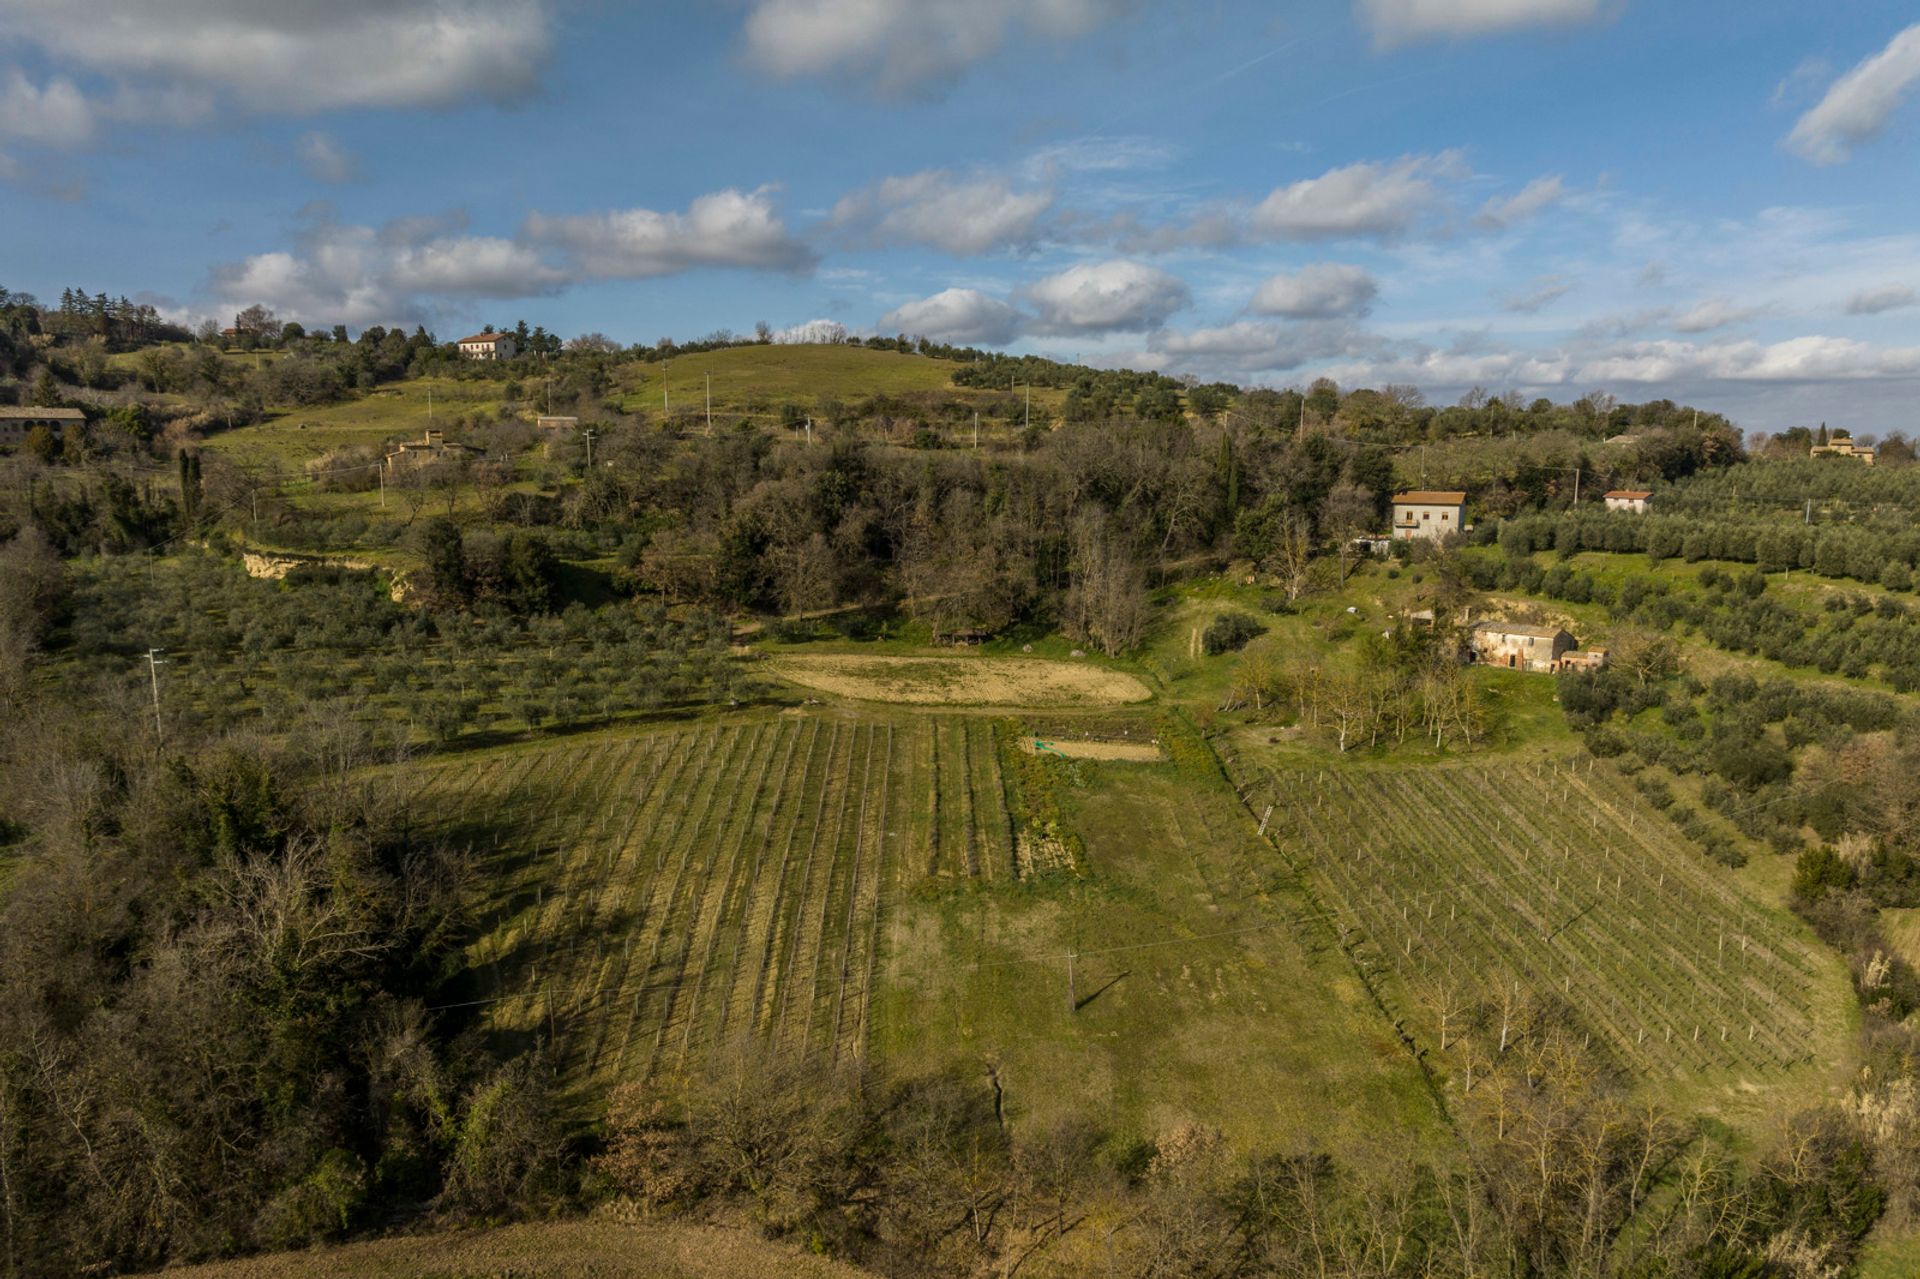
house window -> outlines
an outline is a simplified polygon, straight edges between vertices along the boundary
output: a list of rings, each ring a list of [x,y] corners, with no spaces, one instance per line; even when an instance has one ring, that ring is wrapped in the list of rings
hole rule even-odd
[[[1443,522],[1448,520],[1449,516],[1447,512],[1442,512],[1440,517]]]

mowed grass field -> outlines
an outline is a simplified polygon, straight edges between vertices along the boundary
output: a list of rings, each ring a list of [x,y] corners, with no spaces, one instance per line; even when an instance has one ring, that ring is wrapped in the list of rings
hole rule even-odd
[[[426,378],[392,384],[340,404],[278,410],[265,422],[208,436],[206,448],[251,465],[271,464],[282,467],[289,479],[300,479],[305,462],[330,450],[351,446],[376,446],[389,439],[419,438],[431,422],[458,439],[453,423],[463,414],[498,412],[503,383],[442,378]]]
[[[1849,998],[1843,967],[1788,916],[1752,897],[1734,874],[1707,861],[1608,764],[1570,755],[1411,766],[1304,769],[1243,738],[1228,753],[1228,765],[1251,807],[1265,815],[1276,847],[1302,869],[1354,954],[1399,993],[1419,1037],[1462,1085],[1470,1061],[1498,1051],[1497,1008],[1516,995],[1535,1004],[1558,1001],[1617,1065],[1699,1109],[1735,1118],[1827,1082],[1850,1052]]]
[[[523,745],[423,764],[410,780],[420,807],[449,839],[477,839],[484,922],[468,953],[473,1004],[487,1029],[511,1045],[551,1039],[564,1085],[584,1108],[620,1079],[673,1080],[744,1039],[833,1062],[873,1055],[906,1069],[954,1069],[995,1077],[1011,1123],[1093,1114],[1147,1136],[1193,1120],[1215,1124],[1249,1147],[1371,1136],[1437,1135],[1437,1110],[1418,1068],[1324,929],[1292,925],[1305,905],[1227,785],[1162,765],[1054,760],[1017,765],[1059,785],[1049,803],[1068,829],[1036,830],[1014,771],[1018,737],[1009,721],[959,714],[875,713],[788,713]]]

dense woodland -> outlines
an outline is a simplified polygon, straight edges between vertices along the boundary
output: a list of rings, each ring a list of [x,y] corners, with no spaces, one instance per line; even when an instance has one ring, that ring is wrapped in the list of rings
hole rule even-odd
[[[813,444],[754,421],[708,433],[623,406],[622,367],[771,338],[770,332],[634,348],[528,330],[518,360],[475,366],[422,330],[310,331],[252,309],[227,334],[175,332],[144,307],[70,290],[57,306],[0,293],[0,399],[84,408],[85,426],[34,434],[0,469],[0,1274],[108,1273],[402,1226],[490,1221],[621,1203],[653,1215],[731,1218],[900,1276],[1011,1273],[1037,1255],[1117,1275],[1820,1275],[1843,1272],[1873,1222],[1920,1212],[1920,1113],[1911,1086],[1920,980],[1875,931],[1879,907],[1920,905],[1916,721],[1893,697],[1824,685],[1689,676],[1664,631],[1681,625],[1719,647],[1910,690],[1920,683],[1910,604],[1862,593],[1809,616],[1772,597],[1764,573],[1796,567],[1907,590],[1920,550],[1896,514],[1913,508],[1920,471],[1754,460],[1725,419],[1671,403],[1551,402],[1479,394],[1437,409],[1409,388],[1250,390],[883,338],[863,343],[952,364],[955,388],[989,390],[1007,436],[988,449],[954,447],[955,401],[873,398],[824,407]],[[1791,1117],[1777,1145],[1739,1153],[1688,1119],[1635,1101],[1621,1072],[1582,1047],[1564,1005],[1531,1006],[1498,1075],[1453,1116],[1462,1155],[1446,1163],[1395,1150],[1235,1150],[1200,1126],[1149,1141],[1088,1116],[1053,1132],[1008,1132],[984,1080],[833,1070],[747,1052],[688,1089],[622,1090],[597,1126],[563,1123],[538,1049],[495,1057],[450,995],[469,903],[467,850],[421,839],[405,796],[374,769],[467,733],[504,735],[697,709],[761,695],[728,646],[751,613],[793,636],[914,625],[929,635],[1052,629],[1109,656],[1139,649],[1167,583],[1230,565],[1290,610],[1360,570],[1352,539],[1381,528],[1392,491],[1411,482],[1469,488],[1479,544],[1417,553],[1443,625],[1354,634],[1351,670],[1237,658],[1224,710],[1307,725],[1333,749],[1472,748],[1491,728],[1443,619],[1474,592],[1513,591],[1600,607],[1638,633],[1604,675],[1560,677],[1566,718],[1714,857],[1744,858],[1739,835],[1797,857],[1796,906],[1848,959],[1864,1011],[1868,1082],[1845,1102]],[[205,439],[289,407],[330,403],[423,374],[498,382],[503,402],[530,408],[532,388],[604,431],[592,468],[568,449],[540,460],[514,412],[462,424],[475,455],[419,469],[383,514],[342,516],[307,496],[364,487],[365,458],[331,457],[308,478],[246,466],[200,448]],[[410,564],[399,599],[372,575],[323,565],[273,582],[239,577],[229,556],[247,536],[298,549],[381,548]],[[1545,559],[1585,549],[1753,564],[1681,592],[1650,572],[1614,586]],[[1594,511],[1593,494],[1629,481],[1661,485],[1661,515],[1631,521]],[[1025,428],[1024,384],[1067,392],[1060,418]],[[1239,653],[1260,628],[1246,616],[1207,632],[1208,654]],[[1674,800],[1675,778],[1707,775],[1702,812]]]

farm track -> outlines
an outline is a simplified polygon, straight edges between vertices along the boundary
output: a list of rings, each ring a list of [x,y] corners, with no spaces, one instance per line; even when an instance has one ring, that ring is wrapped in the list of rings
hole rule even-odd
[[[916,878],[925,867],[917,851],[909,868],[899,860],[913,839],[932,844],[931,788],[939,775],[970,794],[1001,785],[998,764],[957,735],[945,742],[961,759],[943,760],[936,729],[813,717],[780,718],[531,747],[460,765],[425,766],[414,793],[449,832],[483,815],[501,834],[477,853],[491,898],[481,906],[487,925],[467,954],[483,978],[483,1016],[490,1031],[553,1040],[553,1060],[565,1086],[583,1093],[624,1079],[690,1072],[727,1043],[746,1038],[843,1061],[865,1054],[887,909],[903,874]]]
[[[1439,1045],[1443,1006],[1497,1003],[1517,990],[1534,999],[1557,996],[1620,1063],[1647,1075],[1735,1070],[1747,1074],[1786,1069],[1809,1060],[1816,1044],[1814,959],[1787,924],[1745,899],[1610,769],[1561,761],[1532,766],[1443,764],[1424,768],[1252,771],[1229,757],[1229,771],[1253,811],[1275,804],[1270,834],[1307,869],[1357,960],[1376,971],[1390,970],[1425,1006],[1415,1018]]]

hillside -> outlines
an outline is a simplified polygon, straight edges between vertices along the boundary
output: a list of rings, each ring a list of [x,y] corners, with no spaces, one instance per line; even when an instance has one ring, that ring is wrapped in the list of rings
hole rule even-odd
[[[165,1274],[183,1279],[433,1279],[455,1276],[536,1276],[540,1279],[736,1279],[741,1276],[778,1274],[796,1279],[857,1279],[868,1272],[762,1239],[746,1231],[682,1224],[637,1225],[599,1220],[513,1225],[496,1229],[428,1234],[264,1255],[245,1259],[169,1269]]]

